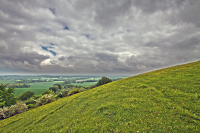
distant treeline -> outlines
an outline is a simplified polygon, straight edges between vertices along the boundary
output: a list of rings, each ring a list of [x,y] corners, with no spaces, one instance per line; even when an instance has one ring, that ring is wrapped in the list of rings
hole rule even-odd
[[[8,85],[8,87],[15,88],[29,88],[30,86],[30,84],[22,83],[12,83]]]
[[[85,82],[98,82],[98,80],[85,80]]]
[[[15,83],[29,83],[42,82],[52,82],[53,80],[52,81],[48,80],[50,81],[37,79],[33,80],[34,79],[30,80],[16,80]]]

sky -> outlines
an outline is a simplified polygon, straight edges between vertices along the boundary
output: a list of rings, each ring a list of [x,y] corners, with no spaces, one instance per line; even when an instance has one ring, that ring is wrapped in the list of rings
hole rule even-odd
[[[0,75],[12,74],[10,75],[28,74],[117,74],[126,74],[133,75],[167,67],[186,63],[200,60],[200,0],[0,0]]]

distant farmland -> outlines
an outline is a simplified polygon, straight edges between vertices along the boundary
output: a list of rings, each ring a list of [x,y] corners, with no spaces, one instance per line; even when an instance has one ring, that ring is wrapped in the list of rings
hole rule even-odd
[[[58,81],[54,82],[42,82],[32,83],[28,83],[32,86],[29,88],[15,88],[15,95],[16,97],[23,93],[27,91],[31,91],[35,92],[35,95],[43,94],[42,93],[47,90],[52,86],[54,85],[52,84],[56,84],[61,82],[63,81],[58,82]]]
[[[5,84],[10,83],[14,83],[16,81],[14,80],[0,80],[0,85],[1,83]]]
[[[94,76],[90,77],[92,76],[77,77],[71,76],[63,76],[62,79],[60,79],[60,76],[54,76],[50,75],[44,76],[26,76],[8,75],[3,75],[5,76],[0,76],[0,83],[6,84],[18,82],[30,84],[30,88],[15,88],[15,97],[16,97],[23,93],[27,91],[31,91],[35,92],[35,95],[39,95],[43,93],[43,92],[47,90],[51,87],[54,85],[52,84],[58,84],[67,80],[70,82],[65,84],[69,84],[73,84],[72,85],[85,87],[90,86],[96,84],[100,77],[103,77],[98,75]],[[111,77],[107,76],[110,78],[114,81],[115,80],[119,80],[120,78],[124,78],[127,76],[115,76]],[[74,83],[72,82],[76,82],[76,80],[94,81],[95,80],[97,82],[88,82],[78,83]],[[64,80],[62,81],[54,81],[52,80]],[[47,82],[49,81],[53,81],[53,82]],[[42,81],[39,81],[40,80]]]

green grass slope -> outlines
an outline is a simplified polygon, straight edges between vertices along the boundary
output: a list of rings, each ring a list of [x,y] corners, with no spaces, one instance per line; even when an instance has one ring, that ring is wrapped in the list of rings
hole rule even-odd
[[[117,81],[83,92],[67,97],[61,99],[54,102],[14,116],[10,118],[0,121],[0,132],[47,132],[122,132],[120,133],[129,132],[200,132],[200,61],[199,61],[186,64],[167,68],[131,77]]]
[[[98,82],[85,82],[81,83],[70,83],[73,85],[81,86],[85,87],[93,85],[97,83]]]

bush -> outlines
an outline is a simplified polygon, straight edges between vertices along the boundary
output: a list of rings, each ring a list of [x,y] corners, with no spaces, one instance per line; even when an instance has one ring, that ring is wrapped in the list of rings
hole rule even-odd
[[[41,97],[43,96],[41,95],[35,95],[29,99],[35,99],[35,100],[40,98]]]
[[[89,89],[93,89],[93,88],[97,87],[97,84],[93,84],[95,85],[91,85],[89,88]]]
[[[99,80],[97,84],[97,86],[98,86],[109,83],[110,82],[112,82],[112,80],[106,77],[101,77],[103,78]]]
[[[78,88],[73,88],[75,89],[70,90],[68,94],[68,96],[81,92],[82,91]]]
[[[60,90],[62,89],[62,88],[61,84],[59,84],[57,85]]]
[[[75,85],[67,84],[63,87],[66,88],[73,88],[74,86]]]
[[[61,91],[56,97],[56,99],[59,98],[65,97],[69,95],[67,95],[69,91],[68,89],[65,89]]]
[[[28,108],[27,107],[25,103],[21,101],[22,102],[17,103],[14,105],[13,105],[5,112],[4,113],[6,117],[6,118],[14,115],[19,114],[23,112],[27,111]]]
[[[18,97],[17,99],[20,100],[24,101],[25,100],[26,100],[35,95],[36,94],[32,91],[29,91],[25,92],[19,96]]]
[[[46,94],[44,95],[38,99],[36,101],[36,106],[35,104],[36,107],[39,106],[49,103],[50,103],[56,100],[55,99],[55,98],[53,94]]]
[[[8,111],[8,107],[2,107],[4,108],[0,108],[0,119],[5,119],[6,118],[5,111],[6,113]]]
[[[35,104],[36,102],[36,100],[32,99],[30,99],[23,102],[27,105],[31,104]]]
[[[70,90],[66,89],[62,92],[62,97],[66,97],[68,95],[69,91]]]
[[[49,90],[51,90],[55,93],[59,91],[60,90],[58,86],[53,86],[55,87],[50,87]]]
[[[43,91],[42,95],[48,94],[52,94],[55,93],[51,90],[48,90],[44,92]]]
[[[86,90],[85,88],[80,88],[80,92],[82,92]]]
[[[86,90],[91,88],[88,86],[84,88],[86,89]]]
[[[61,92],[56,96],[56,100],[57,99],[64,97],[62,96],[62,92]]]
[[[35,104],[29,104],[27,105],[28,109],[30,109],[35,108]]]

